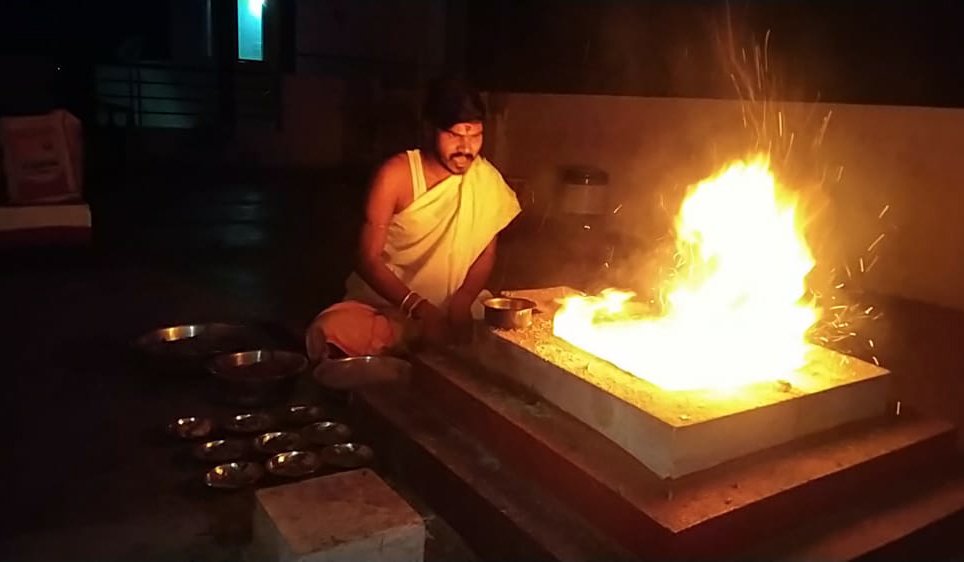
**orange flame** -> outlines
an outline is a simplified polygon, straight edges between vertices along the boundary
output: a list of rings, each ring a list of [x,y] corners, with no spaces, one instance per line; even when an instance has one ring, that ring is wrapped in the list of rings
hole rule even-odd
[[[652,318],[632,308],[632,293],[610,289],[595,297],[567,297],[554,318],[553,334],[627,371],[668,390],[730,388],[764,380],[792,379],[792,373],[806,363],[807,345],[804,334],[819,319],[819,310],[811,303],[801,302],[806,292],[805,279],[815,263],[797,220],[795,200],[779,189],[766,157],[759,156],[749,161],[734,161],[716,175],[697,184],[685,198],[676,221],[677,251],[686,261],[678,276],[665,283],[666,314]]]

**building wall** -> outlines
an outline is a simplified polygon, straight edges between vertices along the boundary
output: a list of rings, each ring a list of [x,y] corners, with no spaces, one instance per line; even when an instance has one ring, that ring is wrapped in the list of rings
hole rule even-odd
[[[348,164],[372,164],[388,154],[410,147],[417,134],[419,98],[417,91],[442,65],[446,57],[446,3],[436,0],[397,0],[331,1],[298,0],[296,12],[296,69],[283,78],[283,111],[280,129],[271,124],[243,123],[238,129],[238,152],[248,162],[277,167],[318,168]]]
[[[440,64],[445,58],[445,3],[437,0],[298,0],[297,8],[296,36],[298,56],[315,55],[324,57],[349,59],[358,62],[383,62]]]
[[[305,76],[290,74],[283,77],[282,90],[283,101],[280,128],[270,122],[248,122],[240,124],[237,131],[237,148],[251,166],[256,164],[274,168],[284,167],[310,169],[338,165],[342,159],[343,110],[345,94],[345,84],[341,80],[319,76]]]
[[[776,152],[782,154],[791,130],[797,133],[787,161],[800,164],[786,167],[802,184],[790,186],[800,189],[807,214],[814,218],[807,231],[822,268],[837,267],[838,274],[853,287],[964,309],[964,261],[958,257],[964,242],[964,221],[960,220],[964,171],[960,157],[964,144],[964,110],[916,107],[810,104],[783,104],[784,137],[778,135],[772,119],[769,124]],[[574,95],[508,94],[492,96],[497,115],[487,141],[492,143],[493,159],[506,175],[525,179],[536,203],[532,212],[543,212],[551,206],[559,165],[592,164],[609,171],[612,209],[622,205],[612,217],[612,227],[647,241],[666,232],[686,186],[712,173],[725,161],[743,155],[755,135],[743,127],[743,109],[738,101]],[[813,147],[826,115],[831,115],[821,142]],[[871,253],[866,250],[880,234],[885,235]],[[821,189],[814,188],[820,175],[826,179]],[[859,273],[861,257],[868,272]],[[838,272],[850,268],[848,279]]]

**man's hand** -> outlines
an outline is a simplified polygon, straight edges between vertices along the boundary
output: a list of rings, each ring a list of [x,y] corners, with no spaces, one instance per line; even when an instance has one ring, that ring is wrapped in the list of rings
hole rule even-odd
[[[441,310],[427,300],[423,300],[412,310],[412,315],[418,324],[419,328],[420,338],[426,343],[437,346],[446,345],[450,340],[450,333],[449,322]]]
[[[451,327],[453,337],[456,343],[463,344],[470,343],[472,339],[474,321],[471,312],[471,307],[472,301],[464,298],[460,298],[459,294],[454,295],[449,304],[448,317],[448,321]]]
[[[448,311],[448,319],[454,335],[460,343],[468,343],[472,340],[474,323],[471,314],[471,308],[486,282],[492,270],[495,260],[497,240],[493,238],[471,266],[462,284],[449,300]]]

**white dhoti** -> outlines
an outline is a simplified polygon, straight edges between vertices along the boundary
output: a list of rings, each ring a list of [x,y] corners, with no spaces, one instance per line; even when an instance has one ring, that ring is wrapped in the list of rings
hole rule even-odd
[[[471,266],[496,235],[518,215],[520,208],[515,195],[494,167],[480,155],[464,175],[452,175],[430,189],[426,188],[419,150],[407,151],[412,176],[413,203],[393,217],[387,229],[383,258],[388,268],[410,289],[445,311],[452,296],[461,286]],[[411,323],[353,272],[346,283],[346,300],[327,309],[315,318],[306,336],[309,355],[318,357],[324,344],[331,343],[349,355],[381,354],[400,346],[413,336]],[[473,314],[481,315],[481,306],[476,306]]]

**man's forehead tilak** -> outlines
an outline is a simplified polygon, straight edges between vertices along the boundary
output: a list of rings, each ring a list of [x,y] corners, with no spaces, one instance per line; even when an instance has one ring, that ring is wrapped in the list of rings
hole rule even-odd
[[[483,125],[479,122],[468,122],[464,123],[457,123],[449,128],[447,131],[460,136],[469,136],[481,134],[483,131]]]

